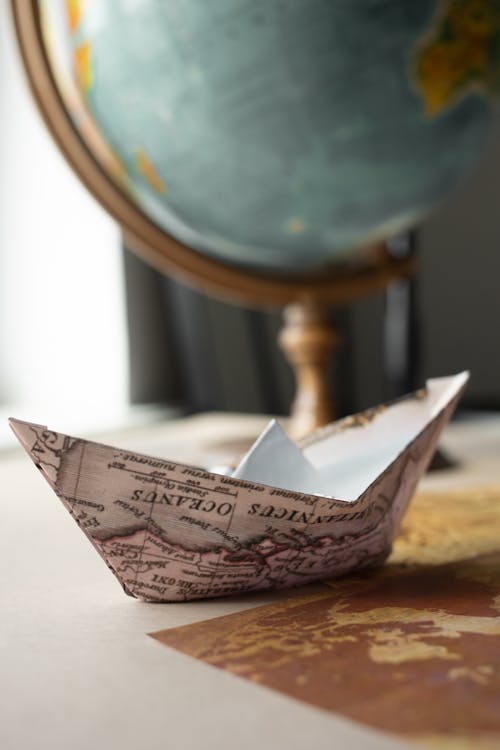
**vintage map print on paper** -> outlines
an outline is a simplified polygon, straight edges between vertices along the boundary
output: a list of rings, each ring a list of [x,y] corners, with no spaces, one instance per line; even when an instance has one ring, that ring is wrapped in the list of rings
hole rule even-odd
[[[29,455],[130,596],[150,601],[178,601],[231,594],[236,592],[291,587],[381,564],[390,552],[392,541],[418,481],[432,457],[439,435],[452,413],[468,378],[466,374],[429,381],[426,390],[319,431],[306,441],[301,450],[274,424],[265,432],[239,466],[232,477],[63,435],[38,425],[11,419],[12,427]]]
[[[380,570],[359,573],[331,583],[331,592],[304,596],[248,611],[153,634],[161,642],[212,665],[321,708],[331,710],[377,728],[403,735],[428,747],[461,750],[492,750],[500,747],[500,488],[491,490],[417,496],[410,509],[388,564]]]

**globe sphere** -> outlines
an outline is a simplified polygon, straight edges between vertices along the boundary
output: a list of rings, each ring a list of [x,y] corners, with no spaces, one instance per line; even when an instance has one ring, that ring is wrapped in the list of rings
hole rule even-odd
[[[40,0],[44,39],[59,92],[76,128],[99,165],[141,211],[165,232],[203,254],[252,269],[313,270],[357,253],[368,244],[416,224],[460,182],[483,152],[492,121],[491,99],[499,80],[500,6],[495,0],[214,0],[101,0],[91,3],[80,0]]]

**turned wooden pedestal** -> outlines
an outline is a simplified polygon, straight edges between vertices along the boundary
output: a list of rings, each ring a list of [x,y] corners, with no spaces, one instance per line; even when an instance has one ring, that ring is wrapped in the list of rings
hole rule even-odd
[[[340,343],[340,335],[330,320],[328,308],[312,301],[287,305],[284,311],[284,325],[279,335],[279,344],[295,373],[297,389],[291,410],[289,432],[293,438],[301,437],[319,426],[326,424],[334,419],[334,410],[329,375],[332,368],[333,357]]]

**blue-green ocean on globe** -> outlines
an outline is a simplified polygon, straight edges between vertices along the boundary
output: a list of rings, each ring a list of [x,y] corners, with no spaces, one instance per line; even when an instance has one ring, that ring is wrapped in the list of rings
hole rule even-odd
[[[318,268],[418,222],[460,182],[483,152],[493,118],[490,100],[499,86],[500,32],[500,0],[168,0],[40,0],[44,36],[58,88],[80,134],[103,169],[153,222],[177,239],[200,252],[235,264],[286,271]]]

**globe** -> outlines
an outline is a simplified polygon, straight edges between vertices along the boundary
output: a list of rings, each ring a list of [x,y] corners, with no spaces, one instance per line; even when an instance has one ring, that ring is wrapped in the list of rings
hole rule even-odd
[[[171,0],[39,0],[43,36],[60,96],[85,144],[107,175],[154,224],[190,248],[210,257],[252,269],[298,271],[318,269],[358,253],[369,244],[416,224],[462,180],[484,149],[492,120],[491,98],[499,83],[500,5],[497,0]]]

